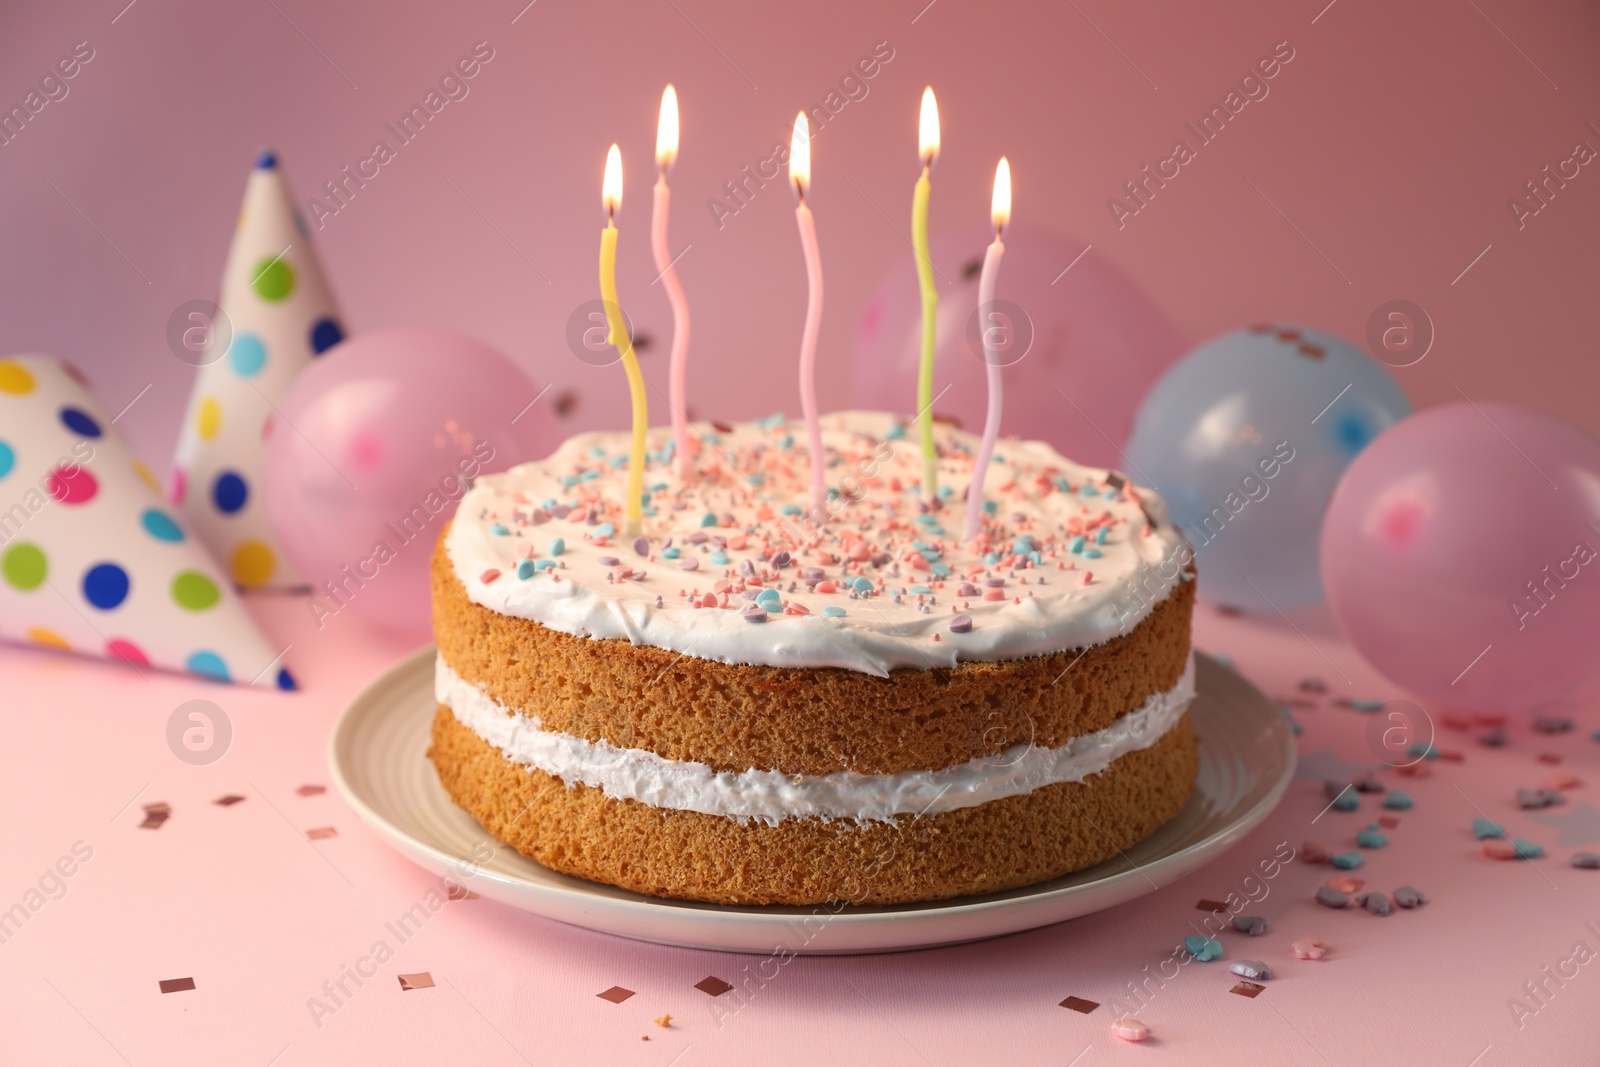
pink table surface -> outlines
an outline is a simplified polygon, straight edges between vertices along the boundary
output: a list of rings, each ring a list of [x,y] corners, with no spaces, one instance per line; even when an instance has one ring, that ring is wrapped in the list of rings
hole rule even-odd
[[[1578,730],[1552,738],[1514,718],[1507,748],[1494,752],[1444,728],[1438,746],[1465,759],[1433,763],[1427,779],[1382,775],[1417,801],[1357,875],[1384,892],[1409,883],[1431,896],[1426,908],[1384,917],[1322,909],[1310,897],[1334,871],[1295,859],[1270,880],[1245,881],[1284,842],[1354,848],[1354,833],[1380,810],[1369,796],[1358,813],[1324,812],[1323,778],[1375,761],[1365,739],[1369,716],[1335,705],[1335,697],[1397,697],[1315,612],[1286,620],[1198,615],[1199,647],[1226,654],[1270,694],[1288,695],[1309,675],[1330,683],[1316,710],[1299,710],[1303,769],[1278,811],[1245,841],[1197,874],[1100,915],[983,943],[900,955],[793,959],[757,986],[761,958],[645,945],[542,920],[480,898],[451,901],[403,943],[386,925],[421,900],[434,880],[385,846],[332,791],[303,797],[300,786],[330,782],[324,755],[330,724],[353,695],[407,649],[345,617],[318,632],[298,600],[254,600],[267,632],[282,643],[305,689],[294,696],[224,687],[40,652],[0,648],[8,736],[0,760],[0,909],[19,901],[73,847],[94,853],[0,945],[0,1062],[114,1064],[526,1063],[695,1064],[854,1062],[902,1064],[1177,1062],[1392,1063],[1473,1065],[1595,1063],[1600,969],[1574,961],[1575,944],[1600,949],[1600,872],[1568,867],[1570,853],[1600,840],[1600,816],[1587,783],[1550,813],[1521,813],[1512,802],[1514,788],[1542,784],[1556,768],[1536,758],[1547,752],[1588,783],[1600,777],[1594,703],[1572,707]],[[1254,892],[1272,930],[1260,939],[1224,933],[1225,960],[1184,965],[1140,1010],[1154,1040],[1138,1048],[1111,1037],[1112,1000],[1161,964],[1203,917],[1195,902]],[[175,706],[199,697],[221,705],[235,731],[229,751],[210,766],[189,766],[168,749],[165,726]],[[1504,863],[1484,857],[1468,826],[1480,811],[1550,850],[1542,860]],[[315,1018],[309,1002],[383,940],[395,953],[333,1013]],[[1266,960],[1277,973],[1257,999],[1231,995],[1227,959]],[[742,1007],[694,988],[709,975],[755,989]],[[1310,933],[1325,938],[1332,953],[1320,963],[1291,960],[1289,942]],[[159,829],[141,829],[144,804],[169,803],[172,815]],[[434,987],[403,991],[398,974],[429,972]],[[1087,1015],[1057,1006],[1069,995],[1103,1004]],[[620,1005],[596,997],[616,984],[636,992]],[[162,994],[159,981],[192,977],[193,990]],[[1523,983],[1543,981],[1546,992],[1531,1001]],[[338,834],[311,841],[305,832],[323,826]]]

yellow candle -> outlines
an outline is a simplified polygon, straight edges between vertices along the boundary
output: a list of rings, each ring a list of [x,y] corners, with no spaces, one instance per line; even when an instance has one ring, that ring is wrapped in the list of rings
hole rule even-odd
[[[918,414],[924,471],[922,485],[924,499],[930,502],[938,500],[937,456],[933,435],[933,394],[938,295],[929,251],[928,216],[931,189],[930,171],[939,149],[939,123],[936,102],[931,87],[926,87],[922,98],[919,133],[919,154],[923,162],[923,169],[914,191],[912,234],[923,310],[922,347],[918,381]]]
[[[638,536],[640,530],[648,421],[647,398],[643,377],[617,299],[615,267],[618,232],[614,223],[615,214],[620,205],[622,189],[621,161],[618,146],[613,144],[608,152],[603,180],[603,199],[608,218],[601,239],[599,275],[602,298],[608,322],[608,340],[619,352],[628,380],[632,409],[632,444],[625,515],[628,537]]]

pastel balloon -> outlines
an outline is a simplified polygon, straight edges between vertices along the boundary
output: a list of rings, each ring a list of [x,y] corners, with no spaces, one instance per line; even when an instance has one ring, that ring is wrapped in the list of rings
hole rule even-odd
[[[1119,448],[1126,439],[1141,397],[1185,347],[1182,338],[1162,311],[1140,287],[1082,243],[1019,224],[1006,230],[1005,267],[998,286],[997,302],[1020,313],[1014,326],[1032,336],[1023,356],[1005,366],[1002,435],[1046,440],[1077,462],[1105,467],[1121,467]],[[983,427],[987,395],[986,370],[974,326],[983,253],[994,236],[985,224],[934,236],[929,249],[939,290],[934,411],[978,432]],[[856,405],[915,416],[921,341],[921,304],[912,252],[908,252],[888,272],[870,299],[858,331],[853,371]]]
[[[1200,579],[1196,592],[1212,603],[1266,611],[1296,609],[1322,600],[1317,545],[1324,511],[1343,470],[1370,441],[1411,412],[1410,405],[1387,370],[1354,346],[1334,336],[1304,327],[1260,325],[1215,337],[1188,354],[1161,379],[1139,409],[1126,460],[1131,475],[1161,493],[1195,549]]]
[[[435,543],[471,478],[549,454],[557,442],[552,412],[533,402],[539,390],[499,352],[471,338],[433,329],[405,327],[367,334],[341,344],[337,358],[315,363],[298,377],[268,432],[265,492],[273,528],[296,566],[314,587],[311,609],[321,625],[344,611],[420,638],[429,630],[429,559]]]
[[[1380,672],[1415,694],[1454,708],[1495,712],[1525,711],[1600,683],[1600,656],[1594,654],[1600,611],[1600,441],[1551,416],[1506,403],[1453,404],[1419,413],[1382,435],[1349,466],[1332,499],[1322,525],[1321,568],[1330,606],[1347,637]]]

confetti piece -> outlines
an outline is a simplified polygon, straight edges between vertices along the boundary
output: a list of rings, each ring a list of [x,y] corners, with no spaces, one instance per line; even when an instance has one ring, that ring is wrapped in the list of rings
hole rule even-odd
[[[1482,851],[1489,858],[1506,860],[1516,858],[1516,849],[1510,841],[1502,839],[1491,839],[1484,842]]]
[[[1439,750],[1438,757],[1441,761],[1455,763],[1461,763],[1465,762],[1465,757],[1463,753],[1451,750]]]
[[[1329,856],[1329,863],[1338,869],[1356,869],[1363,865],[1364,859],[1360,852],[1346,852]]]
[[[1400,824],[1400,819],[1394,816],[1383,815],[1377,821],[1380,826],[1387,829],[1392,829],[1397,828]]]
[[[1231,962],[1228,969],[1233,973],[1245,978],[1260,981],[1270,980],[1272,976],[1269,966],[1262,961],[1246,959],[1242,959]]]
[[[1264,917],[1240,915],[1232,918],[1232,925],[1234,929],[1253,937],[1265,934],[1268,930],[1268,922]]]
[[[1364,880],[1345,876],[1340,876],[1329,880],[1326,885],[1347,894],[1353,894],[1359,891],[1364,885]]]
[[[1395,767],[1396,773],[1403,777],[1414,778],[1429,778],[1432,773],[1431,766],[1426,762],[1420,760],[1416,762]]]
[[[1571,865],[1576,868],[1587,869],[1600,869],[1600,854],[1586,851],[1581,851],[1573,854],[1570,860]]]
[[[1499,728],[1490,730],[1478,738],[1479,744],[1486,747],[1497,748],[1504,747],[1508,740],[1506,730]]]
[[[1546,787],[1550,789],[1565,790],[1576,788],[1581,785],[1581,780],[1571,772],[1557,772],[1549,777],[1546,782]]]
[[[694,985],[695,988],[712,997],[718,997],[733,989],[732,985],[714,976],[709,976]]]
[[[1388,916],[1392,911],[1389,899],[1384,893],[1369,892],[1359,897],[1359,902],[1364,909],[1375,916]]]
[[[1222,956],[1223,950],[1221,943],[1215,939],[1198,935],[1187,935],[1184,939],[1184,947],[1187,952],[1200,962],[1209,962]]]
[[[1517,789],[1515,796],[1516,803],[1519,808],[1526,810],[1540,809],[1559,805],[1565,803],[1565,798],[1559,790],[1543,788],[1537,789]]]
[[[435,983],[429,972],[419,972],[408,974],[399,974],[397,978],[403,991],[434,987]]]
[[[1231,993],[1253,999],[1265,990],[1265,986],[1249,981],[1242,981],[1237,983],[1230,989]]]
[[[1480,817],[1473,820],[1472,825],[1472,830],[1476,838],[1480,840],[1504,837],[1505,833],[1503,827],[1489,819]]]
[[[1302,843],[1300,855],[1305,862],[1314,864],[1327,862],[1330,854],[1328,848],[1319,843],[1309,840]]]
[[[1337,909],[1345,908],[1350,900],[1345,892],[1330,886],[1318,887],[1315,897],[1316,902],[1324,906]]]
[[[244,801],[246,797],[234,794],[229,794],[215,800],[213,803],[217,805],[226,807]]]
[[[170,816],[165,812],[148,812],[143,821],[139,824],[139,828],[159,829]]]
[[[1138,1043],[1147,1040],[1149,1033],[1148,1027],[1139,1020],[1130,1016],[1124,1016],[1115,1020],[1111,1027],[1111,1031],[1116,1037],[1129,1042]]]
[[[1306,960],[1320,960],[1327,954],[1327,946],[1321,939],[1313,936],[1308,936],[1297,940],[1291,944],[1290,950],[1295,958]]]
[[[1572,719],[1564,716],[1541,716],[1533,719],[1532,726],[1535,731],[1544,734],[1550,735],[1568,732],[1574,728],[1574,723]]]
[[[326,792],[326,786],[318,784],[304,784],[296,789],[295,792],[298,796],[305,797],[320,795]]]
[[[1085,1014],[1091,1013],[1099,1007],[1099,1003],[1074,996],[1069,996],[1060,1002],[1060,1006]]]
[[[672,1020],[671,1014],[667,1014],[656,1018],[652,1021],[659,1027],[666,1028],[670,1028]]]
[[[194,990],[197,986],[192,976],[159,981],[160,992],[164,994]]]
[[[614,986],[595,995],[599,998],[615,1004],[619,1004],[635,995],[634,991],[618,986]]]
[[[1538,761],[1550,765],[1557,765],[1561,764],[1563,757],[1558,754],[1546,752],[1547,753],[1541,753],[1536,757]]]
[[[318,840],[337,836],[337,830],[333,827],[320,827],[307,830],[306,837],[311,840]]]
[[[1408,885],[1397,888],[1393,893],[1394,903],[1404,909],[1413,909],[1427,904],[1427,896],[1418,890]]]
[[[1197,910],[1199,910],[1213,913],[1228,910],[1228,905],[1224,902],[1207,899],[1200,899],[1195,906]]]
[[[1414,806],[1414,802],[1410,795],[1401,790],[1394,790],[1389,793],[1384,800],[1383,807],[1390,810],[1409,810]]]
[[[1377,823],[1373,822],[1358,833],[1356,839],[1359,847],[1365,849],[1378,849],[1387,846],[1389,838],[1379,830]]]

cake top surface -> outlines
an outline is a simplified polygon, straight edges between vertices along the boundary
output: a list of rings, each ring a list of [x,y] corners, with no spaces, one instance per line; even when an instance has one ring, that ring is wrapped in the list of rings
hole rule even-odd
[[[547,459],[481,477],[463,497],[444,547],[470,599],[483,607],[575,635],[616,638],[721,662],[782,667],[838,667],[882,676],[895,669],[934,669],[966,661],[1010,660],[1094,645],[1131,631],[1188,573],[1189,552],[1159,497],[1114,472],[1077,466],[1043,442],[1002,439],[986,475],[984,530],[972,541],[962,540],[963,508],[979,438],[948,425],[936,426],[942,502],[931,509],[921,501],[921,452],[905,421],[884,413],[844,412],[822,417],[830,495],[823,517],[806,511],[810,472],[803,423],[778,416],[736,425],[694,423],[696,478],[685,482],[673,457],[670,429],[651,431],[642,527],[630,533],[624,517],[630,435],[594,431],[570,438]]]

